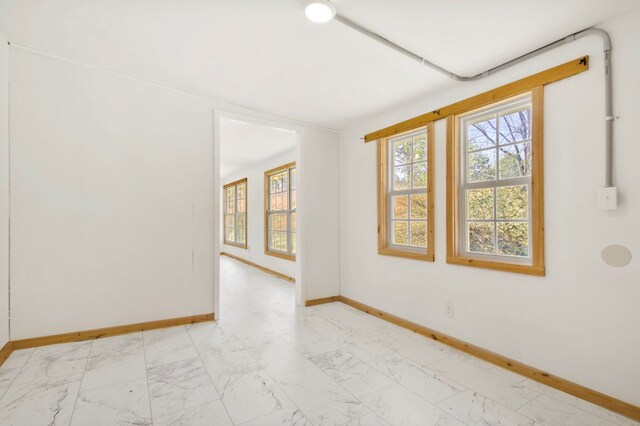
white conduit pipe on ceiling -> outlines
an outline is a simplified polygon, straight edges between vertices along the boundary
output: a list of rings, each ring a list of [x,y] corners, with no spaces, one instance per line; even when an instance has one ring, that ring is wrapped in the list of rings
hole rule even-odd
[[[591,35],[597,35],[603,40],[604,50],[605,80],[605,118],[606,122],[605,141],[605,187],[613,187],[613,180],[612,155],[613,151],[613,121],[619,117],[613,115],[612,104],[611,51],[612,47],[609,35],[606,31],[598,28],[589,28],[558,40],[497,66],[472,76],[461,76],[447,70],[416,54],[340,15],[336,14],[334,19],[346,26],[436,71],[456,81],[465,82],[478,80],[489,76],[497,72],[539,55],[545,52],[578,39]]]

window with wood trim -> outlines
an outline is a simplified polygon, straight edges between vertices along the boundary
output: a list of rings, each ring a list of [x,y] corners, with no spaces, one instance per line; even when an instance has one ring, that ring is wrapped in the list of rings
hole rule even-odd
[[[544,276],[543,253],[542,140],[542,105],[543,87],[538,87],[528,92],[486,105],[477,105],[448,119],[448,255],[447,262]]]
[[[247,179],[245,178],[228,184],[223,186],[224,198],[224,244],[230,245],[246,249],[247,247],[247,203]]]
[[[433,180],[433,122],[428,125],[390,138],[379,139],[378,145],[378,254],[397,256],[430,261],[434,261]]]
[[[265,253],[274,256],[294,261],[296,253],[296,172],[295,162],[265,172]]]

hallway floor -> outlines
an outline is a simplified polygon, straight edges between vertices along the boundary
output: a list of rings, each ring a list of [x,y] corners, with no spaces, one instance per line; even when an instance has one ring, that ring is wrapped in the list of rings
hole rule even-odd
[[[294,307],[294,286],[234,260],[221,257],[221,320],[77,343],[62,344],[14,352],[0,370],[0,425],[15,425],[273,425],[629,425],[637,423],[576,398],[524,378],[339,303],[303,308]]]

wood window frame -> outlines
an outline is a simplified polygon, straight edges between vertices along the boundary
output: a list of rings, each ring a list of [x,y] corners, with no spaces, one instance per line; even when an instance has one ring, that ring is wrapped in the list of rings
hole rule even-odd
[[[296,254],[287,253],[275,251],[269,249],[269,225],[270,199],[269,180],[270,176],[281,172],[285,170],[289,170],[289,184],[287,192],[288,202],[289,209],[281,211],[287,213],[287,217],[288,229],[287,233],[288,237],[288,247],[291,248],[290,236],[292,232],[291,229],[291,213],[296,211],[296,209],[291,209],[291,191],[290,170],[296,167],[296,162],[291,162],[264,172],[264,247],[264,253],[267,255],[291,261],[296,261]]]
[[[223,186],[224,201],[223,208],[223,234],[224,244],[244,249],[246,250],[248,246],[248,178],[245,178],[229,183]],[[245,220],[245,243],[238,243],[234,241],[227,241],[226,229],[227,201],[227,188],[231,187],[235,187],[235,207],[234,214],[236,218],[240,213],[237,212],[237,187],[244,183],[245,185],[245,208],[244,212]],[[237,223],[234,217],[234,224]],[[235,236],[235,230],[234,232],[234,238]]]
[[[398,135],[379,139],[377,143],[377,183],[378,205],[378,254],[427,261],[434,261],[435,256],[434,215],[434,194],[433,190],[434,176],[434,140],[433,121],[424,126],[420,126],[402,133],[412,133],[424,127],[427,134],[427,186],[426,190],[427,196],[427,248],[423,251],[416,249],[403,249],[390,243],[390,232],[389,225],[391,216],[388,193],[389,183],[389,139],[397,139]]]
[[[479,267],[541,276],[545,275],[544,262],[544,243],[543,172],[543,148],[542,139],[543,115],[543,87],[547,85],[589,70],[589,56],[583,56],[576,59],[507,84],[494,89],[431,111],[365,135],[363,139],[365,143],[377,141],[425,126],[442,119],[447,118],[447,263],[469,265]],[[454,143],[454,125],[453,116],[503,100],[530,91],[535,95],[537,121],[533,129],[537,136],[535,151],[532,155],[532,207],[533,212],[532,253],[533,261],[531,265],[515,264],[473,259],[462,257],[457,250],[459,213],[456,204],[459,198],[457,176],[459,166],[457,148]],[[400,255],[386,250],[386,219],[380,194],[385,194],[380,188],[381,183],[380,172],[381,168],[379,163],[378,170],[378,216],[379,254]],[[384,158],[378,149],[378,163]]]
[[[488,96],[468,104],[468,108],[447,116],[447,263],[541,276],[545,276],[544,261],[544,221],[543,126],[544,117],[543,113],[544,87],[540,85],[527,90],[504,93],[497,92],[494,96]],[[531,216],[531,264],[514,263],[497,260],[490,260],[485,257],[477,258],[462,254],[460,244],[461,240],[460,235],[462,223],[460,215],[460,193],[461,151],[459,136],[459,126],[460,116],[529,92],[531,93],[532,110],[531,141],[531,204],[530,208]]]

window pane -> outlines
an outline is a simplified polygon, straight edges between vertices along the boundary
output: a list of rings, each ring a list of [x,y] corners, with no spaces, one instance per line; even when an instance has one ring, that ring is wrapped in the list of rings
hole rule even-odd
[[[270,195],[270,201],[269,210],[276,210],[276,204],[277,196],[275,195]]]
[[[496,146],[496,122],[495,117],[472,123],[467,126],[468,148],[471,151]]]
[[[496,149],[490,149],[486,150],[469,153],[468,158],[468,182],[472,183],[475,182],[487,181],[496,179]]]
[[[425,188],[427,185],[427,167],[426,162],[422,163],[417,163],[413,165],[413,188]]]
[[[466,197],[467,205],[466,209],[467,219],[476,220],[489,220],[494,219],[494,195],[492,187],[486,189],[466,190]]]
[[[526,222],[501,222],[497,224],[498,244],[498,253],[501,254],[513,256],[528,257],[529,253],[529,224]]]
[[[246,200],[244,199],[238,199],[237,202],[237,212],[240,213],[244,213],[246,210]]]
[[[234,227],[234,215],[232,214],[228,214],[230,215],[225,215],[225,227],[230,227],[230,228]]]
[[[420,247],[427,247],[427,226],[426,228],[427,223],[424,221],[420,221],[416,222],[410,222],[411,232],[411,246]]]
[[[495,244],[494,239],[494,223],[478,222],[468,222],[468,252],[495,254],[494,253]]]
[[[402,245],[408,245],[408,222],[402,221],[393,221],[393,244]]]
[[[287,228],[286,213],[274,213],[269,216],[270,219],[269,224],[269,230],[278,231],[282,231],[286,232]]]
[[[227,213],[235,213],[235,201],[231,200],[227,201]]]
[[[287,171],[283,171],[270,176],[270,193],[278,192],[282,192],[288,190],[288,175]]]
[[[297,187],[297,175],[296,168],[292,168],[290,171],[291,187],[292,190],[295,190]]]
[[[418,162],[427,161],[427,148],[426,137],[422,136],[424,137],[419,137],[414,139],[413,150],[413,161]]]
[[[499,148],[499,167],[500,179],[512,178],[531,175],[531,148],[530,143],[526,143],[522,144],[517,144]]]
[[[393,142],[393,150],[394,164],[395,166],[407,164],[411,162],[412,148],[412,141],[409,137],[409,139],[404,139]]]
[[[244,215],[237,215],[236,219],[237,223],[236,222],[236,227],[241,228],[245,228],[246,226],[246,216]]]
[[[235,188],[233,187],[229,187],[226,189],[226,193],[227,201],[234,201],[235,199]]]
[[[410,189],[411,179],[411,164],[406,166],[394,167],[393,188],[395,190],[401,190]]]
[[[246,198],[246,184],[243,183],[243,184],[238,185],[237,190],[237,197],[238,199],[242,199]]]
[[[226,241],[235,241],[234,235],[234,228],[226,228]]]
[[[286,192],[282,192],[271,196],[272,207],[271,210],[276,211],[286,210],[288,202],[287,198],[287,194]]]
[[[516,186],[500,187],[496,189],[497,193],[497,202],[496,200],[497,216],[498,219],[528,219],[528,213],[529,198],[528,193],[528,185],[520,185]]]
[[[297,191],[295,190],[291,190],[291,210],[296,209],[297,200],[296,199],[296,195]]]
[[[531,139],[531,108],[527,108],[522,110],[503,115],[499,118],[499,144],[506,144]]]
[[[296,214],[297,213],[293,212],[291,214],[291,230],[292,232],[296,232]]]
[[[278,240],[277,248],[278,250],[286,252],[287,250],[287,233],[285,232],[278,232],[277,235],[277,242]]]
[[[427,194],[412,194],[410,197],[410,214],[411,219],[427,219]]]
[[[296,254],[296,234],[295,232],[291,234],[291,252],[292,254]]]
[[[400,196],[393,196],[393,217],[397,219],[408,219],[408,196],[404,195]]]
[[[245,229],[243,228],[236,228],[236,242],[239,243],[245,243]]]

